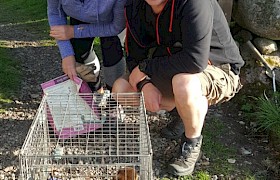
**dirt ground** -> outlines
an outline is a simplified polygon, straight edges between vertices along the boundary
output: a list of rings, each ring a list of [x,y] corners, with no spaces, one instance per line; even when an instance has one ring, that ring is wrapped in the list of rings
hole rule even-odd
[[[6,109],[6,112],[0,114],[0,180],[5,179],[17,179],[19,174],[19,163],[18,156],[23,143],[42,97],[42,92],[39,84],[62,74],[59,55],[57,47],[42,47],[38,40],[36,35],[32,34],[26,29],[13,25],[0,25],[0,41],[2,41],[10,48],[9,51],[13,57],[17,60],[22,70],[22,80],[19,94],[14,95],[13,99],[13,103],[0,104],[1,107]],[[237,149],[237,153],[233,158],[238,169],[234,174],[225,176],[221,174],[212,175],[212,179],[242,179],[244,175],[243,169],[250,169],[256,177],[263,177],[260,179],[280,179],[279,172],[279,162],[276,158],[277,154],[270,145],[267,134],[254,134],[251,130],[255,124],[247,120],[245,115],[241,110],[242,94],[247,94],[254,90],[251,85],[252,79],[257,82],[262,70],[257,68],[254,70],[244,70],[242,74],[242,78],[244,86],[240,93],[233,100],[218,106],[210,107],[206,120],[205,126],[211,127],[212,119],[218,119],[225,127],[225,133],[219,135],[216,140],[221,142],[226,146]],[[150,117],[150,130],[154,156],[153,168],[155,176],[160,177],[166,176],[165,166],[173,155],[178,147],[178,143],[173,141],[169,141],[163,138],[159,137],[158,133],[163,126],[168,122],[167,118],[156,115]],[[211,160],[207,159],[207,154],[205,154],[205,161],[196,168],[211,171]],[[252,59],[251,54],[247,52],[246,48],[241,48],[243,56],[247,63]],[[226,161],[223,163],[230,163]]]

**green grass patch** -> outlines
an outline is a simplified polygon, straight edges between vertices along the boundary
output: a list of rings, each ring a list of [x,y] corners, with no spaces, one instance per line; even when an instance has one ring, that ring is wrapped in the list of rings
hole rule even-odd
[[[196,172],[192,175],[187,176],[183,176],[176,178],[170,178],[172,179],[167,178],[163,178],[160,180],[211,180],[211,175],[210,177],[209,173],[201,171],[197,172]]]
[[[101,64],[102,61],[102,54],[100,42],[100,37],[99,39],[98,37],[94,39],[94,50],[97,55]]]
[[[20,72],[19,72],[17,63],[8,56],[7,50],[0,47],[0,93],[0,103],[6,102],[7,103],[11,102],[11,101],[10,97],[16,93],[17,93],[20,85]]]
[[[0,24],[6,24],[13,23],[11,24],[18,23],[24,23],[30,21],[36,21],[47,18],[47,1],[45,0],[0,0],[0,11],[1,13]]]
[[[232,173],[235,169],[234,164],[227,163],[227,159],[231,158],[235,158],[234,157],[237,151],[228,147],[227,147],[220,142],[218,141],[218,137],[224,133],[226,133],[225,128],[221,121],[215,118],[213,118],[205,125],[203,133],[204,137],[203,142],[203,151],[210,160],[211,165],[211,169],[208,171],[214,174],[224,174],[224,175]]]
[[[167,178],[163,178],[160,180],[211,180],[211,177],[208,172],[200,171],[196,172],[195,171],[193,175],[186,176],[182,176],[177,178],[170,178],[172,179]]]
[[[276,93],[272,95],[272,98],[264,97],[266,96],[256,98],[256,101],[258,105],[254,114],[255,119],[256,118],[259,128],[260,129],[271,131],[273,131],[280,139],[280,107],[279,102],[280,104],[280,94],[278,93]]]
[[[38,36],[38,39],[50,39],[49,34],[49,27],[47,17],[47,1],[45,0],[0,0],[0,24],[6,26],[17,26],[15,27],[17,30],[21,30],[24,32],[28,32],[34,36],[34,37]]]
[[[226,178],[228,175],[235,174],[236,172],[240,172],[240,168],[239,168],[234,164],[230,164],[227,160],[231,158],[234,159],[238,160],[236,156],[237,153],[238,155],[237,149],[228,147],[223,144],[223,143],[219,141],[219,136],[229,132],[227,132],[227,130],[221,120],[214,118],[210,119],[210,121],[209,119],[204,128],[203,133],[204,136],[202,150],[210,160],[210,168],[207,169],[207,172],[201,172],[199,173],[204,173],[204,178],[203,179],[207,178],[208,173],[210,174],[214,174],[218,175],[223,174]],[[241,179],[248,180],[254,180],[255,178],[251,171],[247,169],[245,167],[241,170],[242,172],[242,178],[240,177]]]

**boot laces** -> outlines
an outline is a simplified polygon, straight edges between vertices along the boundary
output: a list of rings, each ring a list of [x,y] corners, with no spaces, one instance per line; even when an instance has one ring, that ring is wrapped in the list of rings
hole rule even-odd
[[[182,146],[182,157],[184,158],[188,157],[191,153],[191,152],[194,148],[195,147],[191,144],[187,144],[187,142],[184,142]]]

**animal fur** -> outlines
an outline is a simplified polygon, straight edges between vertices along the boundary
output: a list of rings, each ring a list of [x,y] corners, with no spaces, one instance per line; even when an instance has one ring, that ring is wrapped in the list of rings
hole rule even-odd
[[[123,168],[119,170],[117,175],[117,179],[114,180],[139,180],[139,176],[134,168],[130,167],[126,167],[124,168]]]

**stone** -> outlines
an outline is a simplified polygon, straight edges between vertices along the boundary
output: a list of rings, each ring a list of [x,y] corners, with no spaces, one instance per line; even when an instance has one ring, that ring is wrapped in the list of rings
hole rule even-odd
[[[14,170],[14,167],[13,166],[9,166],[5,168],[4,171],[5,172],[10,172]]]
[[[275,67],[280,68],[280,52],[278,51],[271,53],[268,55],[263,55],[264,58],[267,64],[271,67],[275,68],[277,68]]]
[[[4,172],[3,174],[0,170],[0,178],[1,180],[5,178]]]
[[[243,29],[240,31],[235,35],[234,34],[234,39],[239,42],[244,43],[246,43],[249,39],[250,41],[253,40],[253,36],[252,36],[251,32],[250,32],[246,30]]]
[[[234,159],[227,159],[228,163],[233,164],[237,161]]]
[[[280,40],[280,1],[278,0],[269,1],[261,0],[241,0],[239,1],[235,1],[234,0],[232,17],[237,24],[246,29],[259,36],[270,39],[275,40]]]
[[[253,40],[254,44],[258,50],[259,50],[261,54],[265,54],[265,55],[269,54],[278,50],[276,42],[272,40],[264,38],[256,38]]]
[[[36,99],[40,97],[40,95],[38,94],[30,94],[30,96],[32,99]]]
[[[243,147],[240,149],[241,154],[244,155],[252,155],[252,152],[248,150]]]
[[[244,125],[245,125],[245,122],[243,121],[239,121],[239,124]]]

